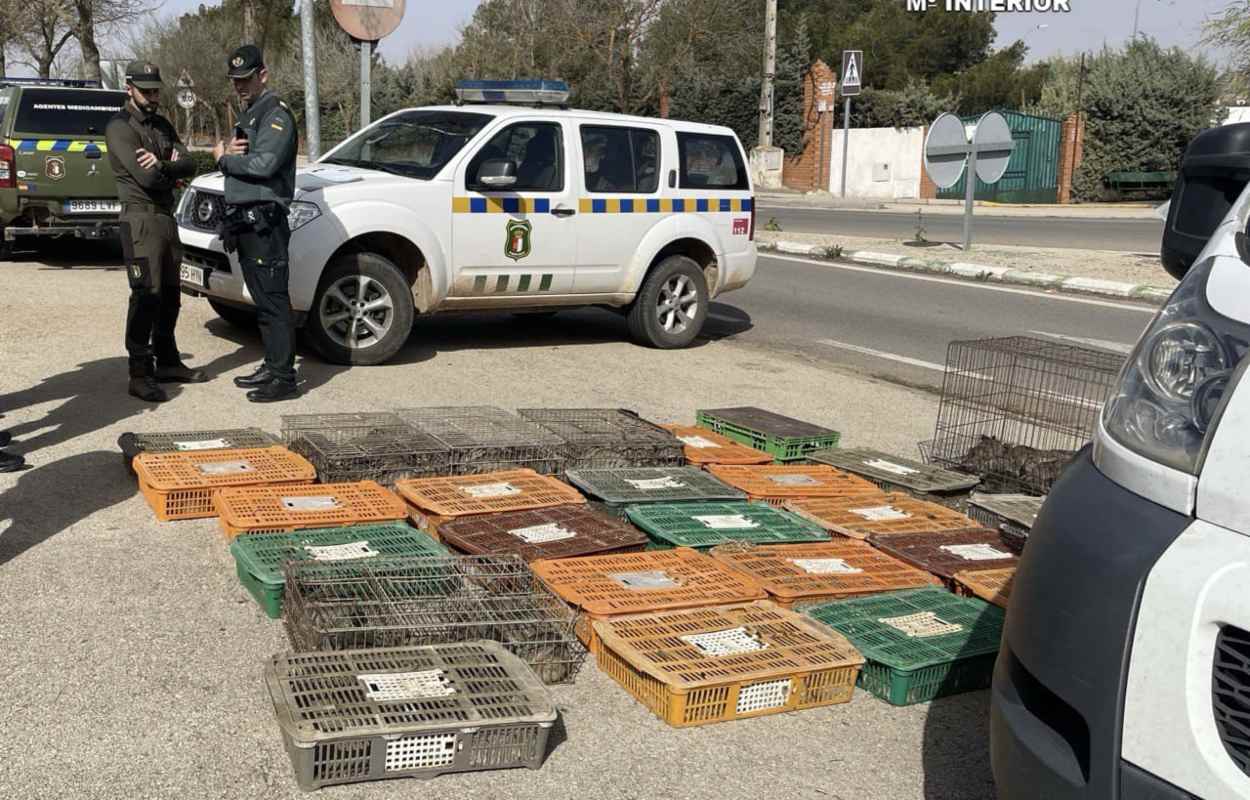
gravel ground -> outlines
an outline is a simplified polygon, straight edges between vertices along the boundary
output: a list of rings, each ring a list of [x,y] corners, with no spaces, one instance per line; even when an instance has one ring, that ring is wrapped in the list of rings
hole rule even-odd
[[[839,428],[846,445],[871,445],[910,454],[931,428],[936,402],[930,395],[721,339],[679,352],[660,352],[627,345],[623,320],[605,312],[569,312],[543,322],[502,315],[424,320],[395,364],[351,370],[303,358],[304,396],[297,402],[260,408],[246,403],[229,379],[250,370],[260,356],[258,339],[218,321],[203,301],[185,299],[179,340],[189,362],[215,375],[210,384],[174,389],[174,400],[156,408],[127,397],[122,334],[127,285],[122,271],[12,263],[3,265],[6,290],[0,297],[1,414],[33,468],[0,477],[0,663],[10,699],[0,727],[0,796],[15,798],[300,798],[261,678],[263,661],[287,646],[281,622],[267,620],[242,588],[215,520],[158,524],[124,468],[115,443],[121,432],[250,426],[276,431],[283,413],[377,410],[416,405],[628,406],[657,421],[693,420],[695,408],[750,403]],[[984,692],[909,708],[893,708],[862,692],[847,706],[679,731],[662,724],[588,663],[574,685],[554,689],[564,719],[544,768],[443,777],[430,784],[394,781],[322,790],[326,798],[400,798],[424,791],[463,798],[798,798],[978,800],[991,797]]]

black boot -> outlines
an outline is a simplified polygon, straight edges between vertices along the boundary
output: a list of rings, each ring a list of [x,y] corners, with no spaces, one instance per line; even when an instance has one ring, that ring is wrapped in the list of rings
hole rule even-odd
[[[248,401],[256,403],[265,403],[282,401],[296,398],[299,394],[295,381],[287,381],[273,380],[263,386],[249,391],[246,396]]]
[[[26,466],[26,462],[22,456],[5,452],[0,449],[0,473],[14,472],[22,469]]]
[[[268,367],[264,363],[248,376],[236,377],[233,381],[236,386],[240,388],[254,389],[268,384],[273,381],[273,376]]]
[[[130,395],[147,402],[165,402],[168,398],[165,392],[157,383],[154,377],[149,376],[131,377],[128,390]]]
[[[12,439],[11,433],[8,431],[0,431],[0,447],[4,447],[9,445],[11,443]]]
[[[158,383],[201,383],[209,381],[209,377],[204,371],[191,368],[180,362],[175,362],[168,364],[157,364],[155,376]]]

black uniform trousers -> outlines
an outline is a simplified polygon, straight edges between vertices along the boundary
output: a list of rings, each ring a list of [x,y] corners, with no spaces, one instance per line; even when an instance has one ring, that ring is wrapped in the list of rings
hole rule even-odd
[[[245,222],[237,232],[237,254],[243,277],[257,310],[258,325],[265,351],[265,364],[276,380],[293,383],[296,377],[294,367],[294,327],[289,295],[289,243],[291,234],[286,211],[279,203],[260,203],[240,209]]]
[[[180,364],[180,355],[175,339],[175,329],[181,306],[180,268],[182,251],[175,220],[171,214],[154,205],[127,203],[120,217],[120,232],[130,289],[125,335],[125,343],[129,358],[129,373],[131,377],[154,376],[156,365],[170,366]]]

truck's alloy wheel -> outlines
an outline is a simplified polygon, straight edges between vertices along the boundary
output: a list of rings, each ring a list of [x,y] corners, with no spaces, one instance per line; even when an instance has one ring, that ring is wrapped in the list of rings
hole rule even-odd
[[[372,253],[349,253],[337,257],[329,264],[315,298],[307,327],[316,348],[326,359],[335,363],[368,365],[384,363],[402,347],[411,329],[414,312],[407,281],[397,267],[386,258]]]
[[[628,316],[629,327],[633,337],[638,343],[662,349],[680,348],[689,345],[701,331],[708,313],[709,296],[704,274],[696,262],[686,256],[674,255],[666,258],[651,271],[643,283]]]

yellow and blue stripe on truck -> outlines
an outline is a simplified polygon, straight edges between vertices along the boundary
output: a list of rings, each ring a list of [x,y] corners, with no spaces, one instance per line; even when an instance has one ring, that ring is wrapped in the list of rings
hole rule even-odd
[[[754,199],[746,198],[581,198],[579,202],[580,213],[591,214],[646,213],[720,213],[751,212]],[[520,213],[548,213],[551,209],[550,198],[488,197],[452,197],[452,211],[457,214]]]
[[[65,139],[11,139],[8,144],[20,154],[35,152],[67,152],[71,153],[88,152],[107,152],[107,144],[99,142]]]

